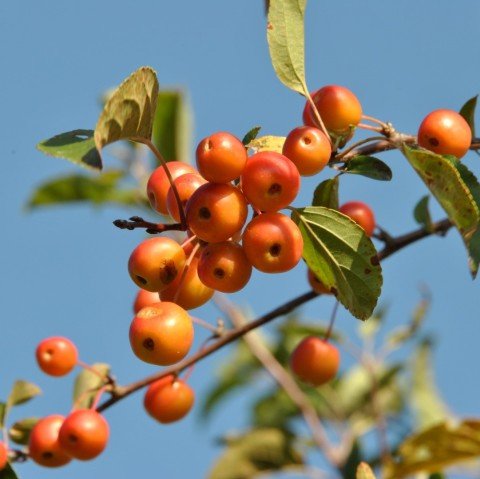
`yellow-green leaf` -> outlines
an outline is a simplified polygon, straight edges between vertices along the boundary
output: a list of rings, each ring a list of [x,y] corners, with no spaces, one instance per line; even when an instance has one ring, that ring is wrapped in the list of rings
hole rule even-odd
[[[262,136],[251,141],[247,146],[252,149],[256,152],[267,151],[272,151],[282,153],[283,147],[286,137],[276,136]]]
[[[334,210],[322,207],[308,207],[292,211],[292,218],[300,228],[304,242],[303,256],[308,266],[325,286],[334,293],[342,304],[356,317],[364,320],[370,317],[376,305],[381,291],[382,281],[382,275],[376,249],[364,230],[348,217]]]
[[[75,379],[73,397],[74,404],[75,408],[87,408],[91,407],[97,392],[105,383],[106,376],[110,373],[110,366],[107,364],[101,363],[97,363],[90,366],[99,373],[97,374],[87,369],[82,370]]]
[[[11,426],[8,432],[10,440],[18,444],[22,445],[26,445],[28,444],[31,431],[37,422],[38,422],[39,418],[35,417],[29,417],[16,422]]]
[[[398,479],[419,473],[436,473],[447,467],[469,460],[480,457],[480,420],[472,419],[456,424],[444,422],[433,426],[428,429],[409,437],[399,446],[397,456],[394,461],[390,463],[386,469],[386,479]]]
[[[305,79],[304,54],[304,17],[306,5],[306,0],[271,0],[268,12],[267,37],[272,64],[279,80],[291,89],[305,95],[307,91]]]
[[[136,138],[151,139],[159,88],[155,71],[149,67],[142,67],[133,73],[115,90],[106,103],[97,123],[94,134],[95,144],[99,151],[105,146],[119,140]]]
[[[37,144],[37,149],[50,156],[66,159],[78,165],[96,170],[102,170],[102,162],[93,137],[95,131],[91,130],[78,129],[60,134],[46,140],[44,140]]]
[[[375,479],[375,476],[372,470],[368,464],[364,462],[361,462],[358,466],[356,474],[356,479]]]

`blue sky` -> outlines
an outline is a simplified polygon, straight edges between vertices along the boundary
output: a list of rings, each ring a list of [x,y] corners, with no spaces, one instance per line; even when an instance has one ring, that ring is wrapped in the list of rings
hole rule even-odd
[[[32,355],[39,340],[50,335],[63,334],[76,341],[84,362],[107,361],[122,384],[154,371],[134,357],[127,342],[134,288],[125,269],[130,252],[142,238],[142,233],[116,230],[110,222],[126,213],[114,208],[98,210],[80,206],[25,213],[24,205],[34,187],[50,176],[77,172],[75,165],[44,156],[34,148],[37,141],[74,128],[93,128],[99,112],[97,97],[143,64],[156,68],[161,86],[179,86],[189,92],[195,114],[195,141],[214,131],[225,130],[241,136],[254,125],[262,125],[264,133],[283,135],[300,123],[303,100],[278,82],[269,61],[261,0],[190,2],[127,1],[39,2],[20,0],[0,3],[0,56],[3,65],[0,82],[2,183],[0,198],[2,225],[0,260],[3,271],[0,293],[2,309],[0,396],[4,398],[16,378],[30,379],[43,387],[43,396],[14,413],[13,418],[69,411],[72,378],[51,379],[38,372]],[[423,2],[341,1],[311,1],[307,10],[307,80],[312,90],[331,82],[347,86],[357,94],[366,113],[391,122],[401,131],[415,133],[422,118],[433,108],[457,109],[480,90],[477,39],[480,5],[476,0]],[[478,386],[470,371],[479,360],[478,283],[470,280],[460,235],[452,231],[445,239],[431,238],[385,261],[382,301],[391,304],[390,326],[406,321],[419,296],[418,285],[427,283],[434,297],[427,327],[439,339],[435,359],[440,389],[453,409],[461,415],[478,415]],[[151,471],[166,477],[203,477],[219,451],[213,440],[224,432],[241,429],[248,422],[248,397],[237,398],[229,405],[221,408],[210,423],[200,423],[194,412],[183,423],[160,427],[144,414],[139,393],[106,412],[113,434],[106,453],[92,463],[76,463],[54,472],[28,463],[17,468],[23,478],[129,477]],[[341,201],[357,199],[372,204],[380,225],[397,235],[415,227],[411,211],[426,189],[399,154],[389,153],[383,156],[395,172],[392,183],[381,183],[358,177],[345,178],[341,186]],[[286,275],[268,276],[256,273],[248,287],[233,298],[261,314],[276,305],[277,297],[291,297],[307,289],[303,267]],[[197,366],[191,380],[199,398],[213,380],[215,369],[226,354],[222,352]],[[327,318],[331,309],[331,300],[321,299],[303,308],[310,317]],[[304,182],[296,205],[306,204],[320,176]],[[349,334],[355,332],[355,320],[341,310],[337,325]],[[212,322],[218,314],[210,305],[195,313]],[[463,161],[479,175],[479,158],[471,153]],[[434,206],[433,213],[439,219],[442,213]]]

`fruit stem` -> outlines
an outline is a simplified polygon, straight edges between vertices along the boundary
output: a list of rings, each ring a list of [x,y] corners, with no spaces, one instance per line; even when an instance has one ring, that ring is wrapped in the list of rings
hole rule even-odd
[[[135,137],[130,140],[146,145],[150,149],[157,159],[163,168],[169,181],[171,187],[174,193],[177,204],[179,210],[180,218],[180,222],[182,226],[182,229],[186,229],[186,221],[185,212],[177,189],[175,185],[171,174],[168,168],[167,163],[163,156],[150,139],[147,138]]]
[[[97,392],[90,408],[90,409],[95,410],[97,407],[100,399],[103,394],[108,388],[109,386],[107,385],[105,385],[101,387]]]
[[[367,130],[374,131],[378,133],[381,133],[385,130],[381,127],[377,127],[370,125],[362,123],[360,123],[356,126],[359,128],[361,128]]]
[[[327,342],[329,341],[333,328],[337,313],[339,304],[339,301],[337,300],[334,305],[331,315],[328,328],[326,333],[325,336],[324,341]]]
[[[304,90],[305,96],[307,99],[311,107],[315,117],[319,125],[320,129],[326,136],[329,140],[330,144],[332,148],[332,150],[334,146],[330,135],[328,131],[314,102],[307,88],[305,86]]]
[[[182,275],[179,282],[177,290],[175,293],[174,297],[173,302],[176,303],[180,294],[189,268],[195,255],[200,247],[200,243],[194,246],[194,247],[188,258],[182,271]]]
[[[111,382],[111,378],[108,377],[108,375],[104,375],[102,374],[97,370],[95,368],[84,362],[79,359],[78,361],[77,359],[77,365],[82,368],[86,370],[87,370],[101,379],[102,381],[107,382]]]
[[[341,159],[353,150],[358,147],[365,144],[375,141],[383,140],[386,139],[382,136],[373,136],[375,137],[370,137],[359,141],[353,144],[348,148],[344,150],[340,153],[334,156],[333,161],[328,162],[330,163],[330,164],[339,162]]]
[[[384,130],[388,129],[388,124],[374,117],[367,115],[362,115],[362,119],[375,123],[382,127]]]

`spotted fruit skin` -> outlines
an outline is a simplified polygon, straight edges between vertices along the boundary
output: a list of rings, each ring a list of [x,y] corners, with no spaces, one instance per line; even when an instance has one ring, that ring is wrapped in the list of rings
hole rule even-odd
[[[60,415],[50,415],[41,419],[34,425],[29,438],[29,457],[36,463],[45,467],[60,467],[67,464],[71,461],[71,457],[63,450],[59,442],[59,431],[64,422],[65,417]]]
[[[334,378],[338,371],[340,363],[340,355],[336,347],[323,339],[313,336],[309,336],[301,341],[292,354],[290,360],[291,368],[295,375],[304,382],[315,386],[319,386],[328,382]]]
[[[422,147],[441,155],[452,155],[460,159],[466,154],[470,147],[472,139],[472,133],[470,127],[464,118],[454,110],[440,109],[430,113],[425,117],[420,126],[418,132],[418,144]]]
[[[129,335],[131,347],[135,355],[144,362],[157,365],[170,365],[182,360],[188,353],[194,340],[194,330],[191,318],[183,308],[174,303],[165,301],[146,307],[139,311],[131,323]]]

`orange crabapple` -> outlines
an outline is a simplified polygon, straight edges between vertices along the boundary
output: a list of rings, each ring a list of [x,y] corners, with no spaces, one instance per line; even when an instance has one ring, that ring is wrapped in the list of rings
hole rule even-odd
[[[36,357],[38,365],[43,372],[49,375],[59,377],[67,374],[76,366],[78,359],[78,351],[74,343],[66,337],[51,337],[43,340],[39,343],[36,349]]]
[[[351,201],[344,204],[340,206],[338,211],[348,216],[360,226],[364,230],[366,235],[370,237],[373,235],[376,224],[375,217],[373,212],[371,208],[366,204],[362,202],[358,201]]]
[[[188,200],[191,196],[199,187],[208,182],[198,174],[194,173],[188,173],[178,177],[173,181],[176,187],[180,198],[181,203],[184,209]],[[167,208],[170,215],[175,221],[180,222],[180,213],[177,201],[174,193],[173,188],[169,188],[167,196]]]
[[[0,441],[0,471],[4,469],[6,466],[8,462],[8,450],[6,444],[2,441]]]
[[[308,269],[307,278],[310,285],[314,291],[318,294],[332,294],[332,293],[318,278],[313,272],[311,269]]]
[[[137,293],[134,303],[133,308],[135,314],[143,308],[152,304],[159,302],[159,292],[151,292],[140,288]]]

